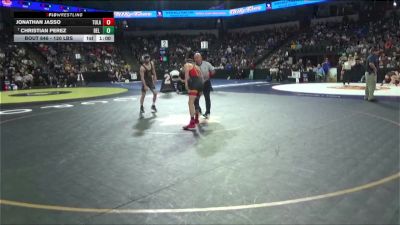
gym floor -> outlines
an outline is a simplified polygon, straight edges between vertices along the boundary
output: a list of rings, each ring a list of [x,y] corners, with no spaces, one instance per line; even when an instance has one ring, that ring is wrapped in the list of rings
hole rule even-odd
[[[398,97],[381,97],[377,103],[365,102],[360,96],[304,96],[272,89],[273,84],[264,82],[215,81],[215,87],[212,93],[212,112],[210,120],[203,120],[196,131],[183,131],[182,126],[188,122],[187,96],[174,93],[161,94],[157,102],[158,114],[150,113],[151,95],[146,98],[144,119],[139,117],[140,84],[114,84],[113,87],[129,88],[129,91],[110,97],[102,97],[95,100],[75,100],[59,103],[44,103],[8,105],[1,110],[28,109],[25,113],[1,115],[1,224],[400,224],[399,193],[400,102]],[[201,102],[204,109],[204,97]]]

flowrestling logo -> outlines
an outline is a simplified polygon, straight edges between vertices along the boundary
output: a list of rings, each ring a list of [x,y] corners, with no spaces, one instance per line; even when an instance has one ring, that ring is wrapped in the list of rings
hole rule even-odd
[[[156,16],[156,11],[115,11],[114,14],[114,18],[155,18]]]
[[[260,5],[255,5],[239,8],[232,9],[230,10],[229,11],[230,16],[240,15],[253,13],[257,12],[261,12],[266,10],[266,4],[258,4]]]

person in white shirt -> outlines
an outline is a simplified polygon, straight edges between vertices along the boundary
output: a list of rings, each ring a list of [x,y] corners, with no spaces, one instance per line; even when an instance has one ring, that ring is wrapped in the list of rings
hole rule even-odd
[[[347,83],[349,86],[351,79],[351,68],[355,65],[355,61],[352,55],[349,55],[348,61],[344,62],[342,69],[342,80],[344,86]]]

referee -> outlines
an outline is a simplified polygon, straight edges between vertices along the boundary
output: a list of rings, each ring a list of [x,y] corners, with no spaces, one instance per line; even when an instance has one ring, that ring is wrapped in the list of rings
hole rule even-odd
[[[367,61],[367,70],[365,74],[366,82],[365,96],[364,99],[369,101],[372,102],[376,101],[375,97],[374,96],[374,92],[376,88],[377,76],[377,72],[379,64],[379,54],[380,52],[378,48],[372,48],[371,50],[371,54],[368,56]]]
[[[205,98],[206,106],[206,111],[203,115],[204,118],[208,119],[210,115],[211,105],[210,93],[212,89],[210,78],[210,76],[214,75],[215,74],[215,70],[213,66],[208,62],[203,60],[201,54],[199,53],[195,53],[194,58],[196,65],[198,65],[200,69],[204,84],[203,87],[203,93]],[[195,100],[195,106],[197,110],[201,113],[201,108],[199,104],[200,96]]]

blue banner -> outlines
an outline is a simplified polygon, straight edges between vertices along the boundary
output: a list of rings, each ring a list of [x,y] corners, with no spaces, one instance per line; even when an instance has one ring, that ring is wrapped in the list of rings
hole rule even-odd
[[[266,3],[231,9],[223,10],[225,9],[217,10],[175,10],[153,11],[115,11],[114,14],[115,18],[123,19],[136,18],[202,18],[225,17],[229,17],[264,12],[268,10],[272,10],[317,3],[327,2],[329,0],[279,0],[267,5]],[[60,12],[103,12],[106,10],[101,10],[71,6],[39,2],[15,0],[0,0],[0,6],[2,7],[19,8],[37,11]]]
[[[230,16],[229,14],[229,10],[166,10],[162,11],[162,17],[165,18],[199,18],[204,17],[202,18],[213,17],[226,17]]]
[[[329,0],[281,0],[273,2],[272,3],[272,10],[285,8],[299,6],[305,5],[319,3],[326,2]]]
[[[262,12],[266,11],[266,4],[264,3],[265,4],[261,4],[244,7],[227,10],[168,10],[160,11],[157,13],[157,17],[170,18],[201,18],[224,17],[228,17],[255,13]],[[114,18],[117,18],[116,14]]]

